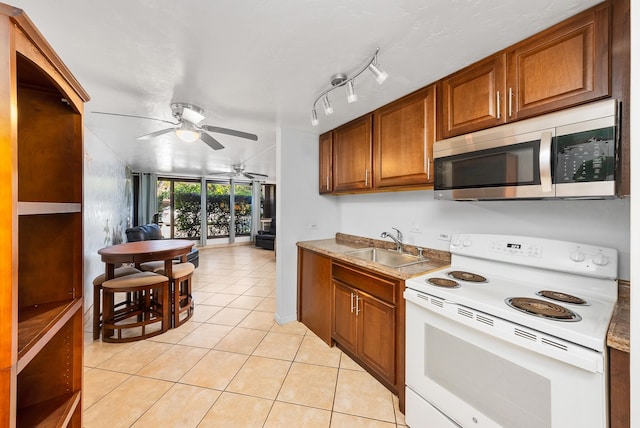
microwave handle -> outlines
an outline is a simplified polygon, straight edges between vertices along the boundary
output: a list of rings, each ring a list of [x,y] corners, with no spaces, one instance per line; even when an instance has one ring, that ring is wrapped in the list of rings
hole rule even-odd
[[[552,134],[549,130],[541,133],[541,138],[539,156],[539,166],[541,187],[543,192],[548,192],[552,191],[551,162],[551,156]]]

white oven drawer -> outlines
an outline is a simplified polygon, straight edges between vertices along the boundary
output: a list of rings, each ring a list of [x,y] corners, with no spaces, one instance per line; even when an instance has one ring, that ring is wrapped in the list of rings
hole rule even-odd
[[[406,388],[405,402],[405,406],[414,410],[410,413],[407,413],[405,420],[406,424],[411,428],[419,428],[423,427],[434,428],[460,428],[460,426],[446,416],[417,394],[410,388]]]

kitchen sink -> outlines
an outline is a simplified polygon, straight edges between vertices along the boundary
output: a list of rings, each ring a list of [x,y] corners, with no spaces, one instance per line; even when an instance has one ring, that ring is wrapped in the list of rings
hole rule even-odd
[[[346,252],[345,254],[363,260],[378,263],[390,267],[401,267],[428,261],[428,259],[408,254],[399,253],[395,251],[379,248],[370,247],[372,248],[365,248]]]

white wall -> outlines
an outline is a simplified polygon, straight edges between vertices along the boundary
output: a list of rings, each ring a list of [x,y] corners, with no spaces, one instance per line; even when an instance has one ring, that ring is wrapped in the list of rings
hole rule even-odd
[[[301,241],[333,237],[338,229],[337,217],[337,199],[318,195],[319,164],[318,159],[318,135],[287,129],[279,129],[277,133],[276,154],[277,161],[276,210],[277,233],[276,254],[277,283],[276,298],[277,306],[275,318],[281,324],[295,320],[297,316],[297,251],[296,242]],[[311,228],[312,223],[317,228]]]
[[[132,214],[132,185],[131,172],[121,160],[94,134],[85,127],[84,142],[84,199],[83,203],[84,251],[84,311],[88,310],[93,302],[93,291],[92,282],[94,277],[104,272],[105,268],[97,252],[100,248],[126,241],[124,231],[129,227]]]
[[[627,280],[630,276],[630,238],[629,234],[630,214],[630,199],[565,201],[561,200],[539,201],[504,201],[462,202],[433,200],[433,191],[399,192],[338,196],[341,232],[375,238],[379,238],[381,231],[391,231],[391,227],[396,227],[404,233],[405,243],[448,251],[448,242],[437,239],[440,233],[499,233],[565,240],[616,248],[619,253],[619,277]],[[420,228],[421,232],[411,231]]]

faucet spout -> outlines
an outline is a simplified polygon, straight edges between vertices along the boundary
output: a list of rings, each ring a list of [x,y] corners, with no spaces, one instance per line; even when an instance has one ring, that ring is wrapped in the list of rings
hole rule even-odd
[[[393,240],[395,242],[396,246],[396,251],[400,253],[402,252],[402,248],[403,242],[402,243],[403,236],[401,232],[396,228],[391,228],[393,229],[397,232],[397,236],[395,236],[391,233],[385,231],[380,234],[381,238],[389,238]]]

